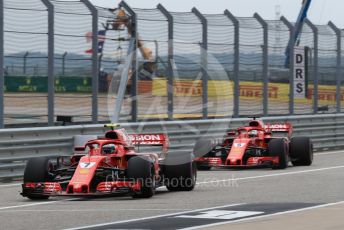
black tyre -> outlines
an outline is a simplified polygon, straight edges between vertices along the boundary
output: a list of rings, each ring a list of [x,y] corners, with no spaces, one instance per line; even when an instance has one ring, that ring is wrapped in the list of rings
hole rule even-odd
[[[155,184],[154,167],[152,162],[148,159],[144,157],[142,157],[136,156],[129,159],[128,164],[128,170],[127,168],[129,178],[140,182],[141,184],[141,190],[139,193],[135,193],[131,196],[134,198],[149,198],[153,196],[155,192]]]
[[[294,137],[291,139],[290,146],[290,155],[292,163],[295,166],[309,166],[312,164],[313,160],[313,145],[311,139],[308,137]]]
[[[197,170],[204,171],[208,171],[213,167],[210,166],[198,165],[197,163]]]
[[[288,164],[288,153],[287,144],[285,140],[286,139],[271,139],[268,145],[269,156],[278,156],[279,158],[279,162],[278,164],[274,164],[272,165],[272,169],[283,169],[287,168]]]
[[[216,147],[216,140],[206,139],[199,139],[195,144],[193,150],[193,152],[194,156],[198,157],[202,157],[207,154],[214,148]]]
[[[165,183],[166,186],[169,191],[189,191],[193,190],[196,184],[197,176],[197,169],[196,165],[193,161],[193,155],[191,154],[180,153],[176,153],[167,156],[164,167]]]
[[[29,159],[27,163],[25,168],[23,182],[26,183],[34,183],[51,182],[53,178],[51,174],[50,173],[52,169],[52,164],[48,158],[44,157],[38,157],[40,158],[35,158]],[[29,194],[27,197],[30,199],[34,200],[47,199],[50,197],[46,195]]]

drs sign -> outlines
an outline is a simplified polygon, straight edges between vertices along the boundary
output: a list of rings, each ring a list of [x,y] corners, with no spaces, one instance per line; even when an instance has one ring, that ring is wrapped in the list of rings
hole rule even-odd
[[[307,95],[307,87],[308,71],[307,48],[305,47],[295,47],[294,50],[294,72],[293,76],[294,80],[294,98],[305,98]]]

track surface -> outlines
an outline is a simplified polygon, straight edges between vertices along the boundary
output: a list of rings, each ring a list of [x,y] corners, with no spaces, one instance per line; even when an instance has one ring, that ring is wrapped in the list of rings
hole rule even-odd
[[[261,215],[288,211],[344,201],[344,152],[328,152],[317,154],[313,165],[309,167],[290,167],[285,170],[258,169],[242,170],[222,170],[202,171],[198,172],[198,184],[195,190],[191,192],[180,192],[172,193],[163,188],[159,189],[156,195],[150,199],[135,200],[130,197],[123,196],[104,198],[85,199],[73,198],[52,198],[48,201],[34,202],[20,196],[20,184],[0,184],[0,217],[1,229],[61,229],[91,226],[106,223],[114,223],[109,226],[95,227],[105,229],[168,229],[191,227],[207,224],[211,224],[215,221],[206,221],[192,217],[203,213],[220,209],[224,211],[229,210],[265,212]],[[344,222],[337,224],[338,229],[344,229]],[[142,219],[142,220],[134,222],[127,220]],[[279,216],[283,221],[283,213]],[[162,216],[159,218],[151,218],[156,216]],[[125,222],[120,224],[119,221]]]

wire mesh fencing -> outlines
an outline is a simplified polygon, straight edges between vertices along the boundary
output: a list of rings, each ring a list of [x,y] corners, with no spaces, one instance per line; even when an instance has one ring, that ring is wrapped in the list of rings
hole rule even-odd
[[[257,14],[250,17],[235,17],[227,10],[221,14],[203,14],[195,8],[188,12],[170,12],[161,5],[153,9],[142,9],[132,8],[123,2],[111,9],[95,6],[86,0],[75,1],[43,0],[4,0],[1,11],[4,19],[2,23],[4,58],[1,64],[3,71],[0,76],[5,83],[4,92],[0,99],[5,103],[0,109],[1,126],[22,123],[34,123],[54,125],[57,117],[70,117],[73,122],[93,122],[106,121],[118,111],[112,110],[119,98],[117,94],[123,75],[127,71],[128,82],[125,82],[125,93],[121,110],[121,120],[172,119],[207,118],[256,115],[260,116],[291,114],[306,114],[330,112],[340,112],[342,108],[343,73],[342,52],[343,34],[331,21],[328,25],[315,25],[307,19],[297,45],[306,48],[308,56],[308,73],[306,97],[301,99],[292,97],[291,90],[293,71],[286,63],[286,49],[295,25],[283,17],[279,20],[264,20]],[[135,40],[135,46],[131,50],[130,43],[131,39]]]
[[[289,107],[288,100],[281,101],[284,99],[288,99],[289,91],[288,86],[281,90],[277,84],[289,84],[289,69],[285,69],[285,56],[286,48],[288,44],[290,37],[290,31],[288,27],[280,20],[267,20],[268,27],[269,45],[268,49],[269,55],[268,64],[269,62],[269,77],[268,75],[269,83],[269,114],[279,114],[281,115],[289,113]]]
[[[207,64],[207,73],[212,84],[208,84],[208,95],[209,99],[208,110],[209,116],[213,117],[217,115],[222,116],[231,116],[233,113],[233,100],[234,95],[232,82],[234,70],[234,45],[235,35],[234,37],[235,30],[233,22],[225,14],[214,14],[212,15],[209,14],[205,15],[208,27]]]
[[[75,93],[66,92],[65,88],[56,88],[55,93],[55,115],[67,116],[72,114],[75,122],[80,121],[91,121],[91,113],[92,109],[91,96],[92,92],[91,90],[92,84],[90,80],[92,77],[92,60],[91,55],[85,53],[91,47],[86,41],[86,33],[90,31],[92,32],[92,16],[90,11],[84,3],[77,1],[52,1],[55,13],[55,53],[60,57],[64,55],[65,60],[55,57],[55,77],[59,78],[59,71],[56,69],[62,69],[62,64],[64,64],[64,79],[79,79],[80,83]]]
[[[168,44],[169,40],[168,35],[168,20],[159,9],[139,9],[133,8],[137,16],[138,40],[139,49],[138,62],[139,66],[137,70],[138,84],[137,96],[138,108],[138,118],[144,120],[159,117],[167,117],[168,106],[168,101],[166,92],[167,78],[167,72],[168,58],[166,54],[168,53]],[[151,79],[155,79],[154,83]]]
[[[13,0],[15,1],[4,1],[4,58],[5,90],[7,91],[3,97],[4,103],[5,123],[22,122],[31,122],[35,120],[47,121],[47,61],[48,63],[47,50],[48,43],[47,34],[47,8],[42,2],[33,0],[25,1]],[[9,91],[20,91],[13,94]],[[35,86],[32,85],[33,81],[37,83]],[[24,80],[23,76],[27,76]],[[37,91],[31,93],[30,91]]]

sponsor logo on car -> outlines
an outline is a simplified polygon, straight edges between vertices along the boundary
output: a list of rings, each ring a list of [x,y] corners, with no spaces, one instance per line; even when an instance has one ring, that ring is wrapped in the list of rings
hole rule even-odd
[[[81,162],[80,165],[81,168],[86,169],[92,168],[95,164],[95,162],[90,162],[84,163],[86,162]]]
[[[238,148],[242,148],[247,144],[245,143],[234,143],[234,147]]]

